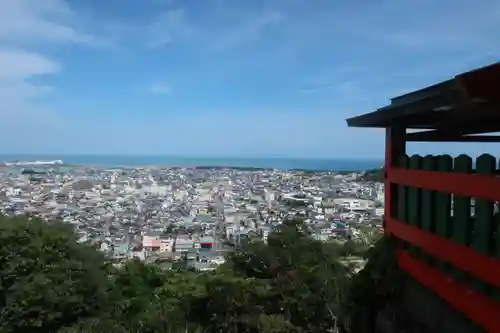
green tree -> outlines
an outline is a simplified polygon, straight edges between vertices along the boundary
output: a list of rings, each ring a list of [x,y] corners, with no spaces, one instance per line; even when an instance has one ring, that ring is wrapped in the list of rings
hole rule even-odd
[[[190,321],[196,322],[208,332],[252,333],[263,332],[260,323],[262,315],[265,315],[267,311],[266,307],[271,287],[266,281],[253,278],[244,278],[235,276],[227,272],[220,272],[215,274],[206,274],[204,283],[206,290],[204,294],[192,300],[192,308],[199,311],[192,311]]]
[[[350,282],[346,291],[346,296],[342,304],[340,314],[343,319],[343,325],[349,328],[349,331],[364,331],[368,328],[374,327],[376,309],[402,295],[402,290],[404,274],[399,268],[396,259],[395,240],[390,237],[384,236],[370,249],[366,255],[368,259],[366,265],[358,274],[354,275]]]
[[[170,235],[174,234],[176,230],[175,225],[172,223],[170,223],[166,228],[164,232],[165,234]]]
[[[109,288],[108,269],[102,256],[87,245],[77,243],[74,233],[68,226],[57,223],[48,224],[38,219],[29,219],[25,217],[8,218],[1,216],[0,221],[0,269],[1,275],[0,298],[0,331],[13,332],[50,332],[74,323],[80,319],[98,314],[101,308],[107,304],[107,292]]]
[[[243,333],[328,332],[335,328],[341,314],[355,322],[360,316],[361,308],[380,295],[379,291],[380,274],[385,274],[384,268],[373,264],[367,265],[374,274],[358,274],[350,287],[350,273],[337,259],[346,251],[346,247],[312,240],[301,218],[288,219],[269,235],[267,245],[261,242],[250,243],[230,256],[227,263],[213,272],[196,272],[186,269],[164,271],[155,265],[133,260],[118,268],[109,267],[100,253],[86,245],[78,244],[72,231],[67,226],[57,223],[48,224],[36,219],[30,221],[25,218],[2,218],[0,220],[0,265],[1,270],[0,309],[0,332],[37,332],[146,333],[215,332]],[[372,250],[369,258],[382,257],[383,252]],[[366,276],[371,278],[363,285]]]
[[[291,208],[304,208],[308,206],[309,204],[307,201],[301,200],[285,199],[281,202],[283,202],[283,204]]]
[[[242,251],[234,254],[230,259],[229,264],[233,272],[239,276],[264,280],[270,285],[270,293],[265,300],[266,313],[279,315],[296,328],[310,332],[324,332],[336,326],[336,319],[343,293],[344,285],[347,281],[348,275],[347,269],[338,262],[337,258],[330,255],[330,249],[322,243],[312,239],[302,231],[302,224],[300,220],[295,219],[281,225],[278,231],[268,236],[268,245],[257,243],[251,244]]]
[[[349,239],[343,244],[342,249],[341,256],[345,257],[346,256],[366,257],[372,246],[371,244],[367,244],[356,242],[351,239]]]

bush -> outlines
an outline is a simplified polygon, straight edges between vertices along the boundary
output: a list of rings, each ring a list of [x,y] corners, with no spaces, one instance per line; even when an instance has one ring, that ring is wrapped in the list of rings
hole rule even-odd
[[[340,252],[331,246],[312,239],[304,232],[301,220],[295,219],[282,224],[276,232],[269,235],[268,244],[251,243],[229,257],[228,262],[213,272],[196,272],[185,269],[163,271],[159,267],[133,260],[117,270],[108,266],[100,253],[86,245],[78,244],[71,230],[59,223],[48,224],[36,219],[1,217],[0,222],[0,263],[1,267],[0,332],[135,332],[226,332],[235,333],[328,332],[335,328],[347,291],[349,305],[342,307],[347,314],[352,315],[356,307],[353,302],[363,302],[349,285],[349,271],[337,261]]]
[[[73,233],[67,226],[57,223],[49,225],[38,219],[28,219],[23,217],[11,218],[0,217],[0,262],[1,276],[0,299],[0,331],[39,332],[55,331],[63,326],[73,324],[79,319],[96,315],[106,304],[109,287],[108,270],[102,255],[86,245],[78,244]]]

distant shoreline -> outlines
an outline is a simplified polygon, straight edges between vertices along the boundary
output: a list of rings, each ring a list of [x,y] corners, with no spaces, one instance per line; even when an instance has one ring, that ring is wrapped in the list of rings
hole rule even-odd
[[[336,159],[313,159],[281,158],[191,158],[169,157],[123,156],[82,156],[70,155],[38,156],[0,155],[0,161],[25,160],[33,161],[40,160],[61,160],[65,163],[61,167],[84,167],[107,168],[121,168],[125,169],[136,168],[194,168],[200,170],[219,169],[230,169],[244,171],[278,170],[300,172],[358,172],[380,168],[383,163],[382,159],[375,160],[371,159],[362,160]],[[30,166],[35,168],[38,166]]]
[[[346,170],[341,170],[309,169],[284,169],[264,167],[229,166],[206,166],[202,165],[198,166],[182,166],[160,165],[131,165],[127,166],[123,165],[115,165],[81,164],[42,165],[22,166],[9,166],[1,164],[0,168],[27,169],[45,169],[68,168],[86,168],[125,169],[123,170],[132,169],[162,168],[169,169],[183,169],[206,170],[225,170],[248,171],[252,172],[265,171],[271,171],[275,170],[287,172],[292,172],[309,174],[320,173],[331,173],[346,174],[364,172],[373,172],[376,170],[380,170],[381,168],[360,169]]]

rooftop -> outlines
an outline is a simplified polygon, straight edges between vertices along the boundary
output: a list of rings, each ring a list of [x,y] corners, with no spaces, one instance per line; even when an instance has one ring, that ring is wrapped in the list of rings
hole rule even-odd
[[[445,133],[459,137],[463,135],[493,132],[500,130],[500,121],[498,116],[500,112],[500,96],[498,92],[500,88],[500,62],[474,70],[459,74],[452,78],[431,86],[392,99],[390,104],[375,111],[348,119],[347,124],[351,127],[373,127],[384,128],[396,125],[411,129],[431,129],[438,130],[441,134]],[[420,141],[430,134],[414,133],[407,136],[410,141]],[[476,141],[474,140],[461,140],[465,141]]]

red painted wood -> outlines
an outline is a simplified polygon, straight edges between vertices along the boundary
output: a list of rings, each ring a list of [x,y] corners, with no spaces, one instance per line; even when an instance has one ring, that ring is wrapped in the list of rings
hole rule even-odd
[[[396,205],[396,203],[391,201],[393,201],[392,198],[391,184],[386,176],[387,174],[385,171],[384,188],[385,193],[384,202],[384,216],[391,216],[392,208],[392,204]],[[387,170],[393,165],[392,160],[392,142],[391,129],[387,127],[385,135],[385,144],[386,142],[385,149],[386,147],[385,154],[385,163],[384,170]],[[385,220],[383,220],[384,228],[384,232],[388,234],[388,230],[385,225]]]
[[[426,252],[461,269],[490,284],[500,288],[500,260],[480,253],[471,248],[448,240],[418,228],[386,216],[386,227],[392,235],[416,246],[421,248]]]
[[[480,99],[495,103],[496,105],[500,105],[500,97],[498,93],[500,86],[500,62],[465,73],[456,76],[456,79],[465,93],[467,98],[471,99]]]
[[[472,174],[467,174],[452,172],[445,172],[418,170],[413,170],[393,167],[387,170],[387,175],[388,181],[393,183],[439,191],[456,194],[456,195],[467,196],[496,201],[500,201],[500,177]]]
[[[385,168],[383,169],[387,170],[396,165],[397,161],[399,157],[405,154],[406,146],[406,129],[399,127],[395,127],[391,128],[386,128],[386,135]],[[393,210],[397,205],[397,197],[393,191],[391,183],[386,176],[385,183],[384,216],[391,216]]]
[[[423,285],[435,291],[438,296],[439,296],[457,310],[461,312],[478,325],[488,332],[495,333],[500,332],[500,322],[498,319],[500,312],[500,303],[494,301],[483,295],[470,290],[466,285],[458,283],[438,270],[429,266],[420,260],[412,257],[405,251],[401,250],[398,253],[398,262],[401,267]]]

